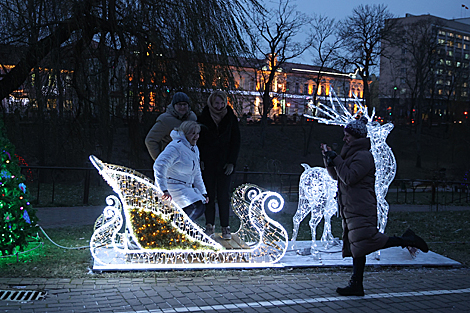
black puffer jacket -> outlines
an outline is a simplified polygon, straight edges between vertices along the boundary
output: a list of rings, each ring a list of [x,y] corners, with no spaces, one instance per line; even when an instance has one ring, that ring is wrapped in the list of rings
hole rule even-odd
[[[223,118],[217,127],[210,114],[208,106],[206,106],[197,120],[201,125],[200,137],[197,143],[200,153],[200,159],[205,165],[210,164],[222,169],[225,164],[233,164],[235,167],[237,161],[240,148],[240,132],[237,118],[230,107],[227,106],[227,113]]]
[[[345,144],[342,149],[341,154],[332,160],[333,166],[326,167],[332,178],[338,180],[338,201],[340,214],[343,219],[343,257],[352,256],[357,258],[383,248],[389,237],[379,232],[377,228],[377,204],[375,192],[375,165],[373,157],[370,151],[371,145],[369,138],[360,138],[355,140],[349,145]]]

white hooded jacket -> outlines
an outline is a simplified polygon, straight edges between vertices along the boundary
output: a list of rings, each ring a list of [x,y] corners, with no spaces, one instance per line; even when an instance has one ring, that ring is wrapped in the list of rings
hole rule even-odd
[[[202,177],[200,168],[199,151],[197,146],[191,146],[183,133],[173,130],[170,134],[172,140],[168,145],[156,159],[153,166],[156,185],[163,191],[168,190],[174,201],[181,209],[200,200],[204,202],[206,198],[202,195],[207,193]]]

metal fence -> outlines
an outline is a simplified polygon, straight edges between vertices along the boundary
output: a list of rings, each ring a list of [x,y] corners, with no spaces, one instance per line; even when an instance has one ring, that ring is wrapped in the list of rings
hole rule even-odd
[[[22,166],[22,174],[26,177],[30,200],[35,206],[62,206],[99,205],[103,204],[107,195],[112,194],[112,190],[101,177],[95,168],[91,167],[62,167]],[[390,204],[413,204],[446,205],[470,205],[470,188],[467,182],[436,180],[395,179],[389,188],[387,200]],[[255,172],[246,170],[234,172],[232,182],[232,188],[247,182],[256,184],[265,189],[278,192],[284,196],[285,200],[294,202],[298,201],[298,185],[301,173]],[[137,171],[153,179],[153,169],[142,169]]]

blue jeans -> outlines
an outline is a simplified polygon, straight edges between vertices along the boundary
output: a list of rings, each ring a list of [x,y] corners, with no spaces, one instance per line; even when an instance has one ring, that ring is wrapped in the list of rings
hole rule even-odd
[[[196,202],[191,204],[188,206],[183,208],[183,211],[187,214],[190,219],[194,221],[202,215],[205,211],[205,204],[201,201],[200,200]]]

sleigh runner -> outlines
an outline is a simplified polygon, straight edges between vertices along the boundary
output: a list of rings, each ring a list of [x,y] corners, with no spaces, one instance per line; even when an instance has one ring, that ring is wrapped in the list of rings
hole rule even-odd
[[[231,199],[233,210],[240,220],[240,228],[233,235],[235,244],[230,244],[221,241],[223,245],[205,234],[203,229],[195,223],[173,202],[161,200],[162,193],[149,178],[134,170],[124,167],[105,163],[94,156],[90,156],[90,160],[118,196],[108,196],[106,200],[108,205],[95,223],[95,230],[90,241],[90,250],[95,262],[94,269],[119,268],[125,269],[142,268],[173,268],[177,267],[194,268],[203,266],[244,267],[256,266],[256,264],[277,263],[284,255],[288,246],[288,235],[284,228],[266,214],[266,209],[276,212],[281,210],[284,204],[282,197],[276,193],[263,190],[256,185],[246,184],[239,186],[234,192]]]

